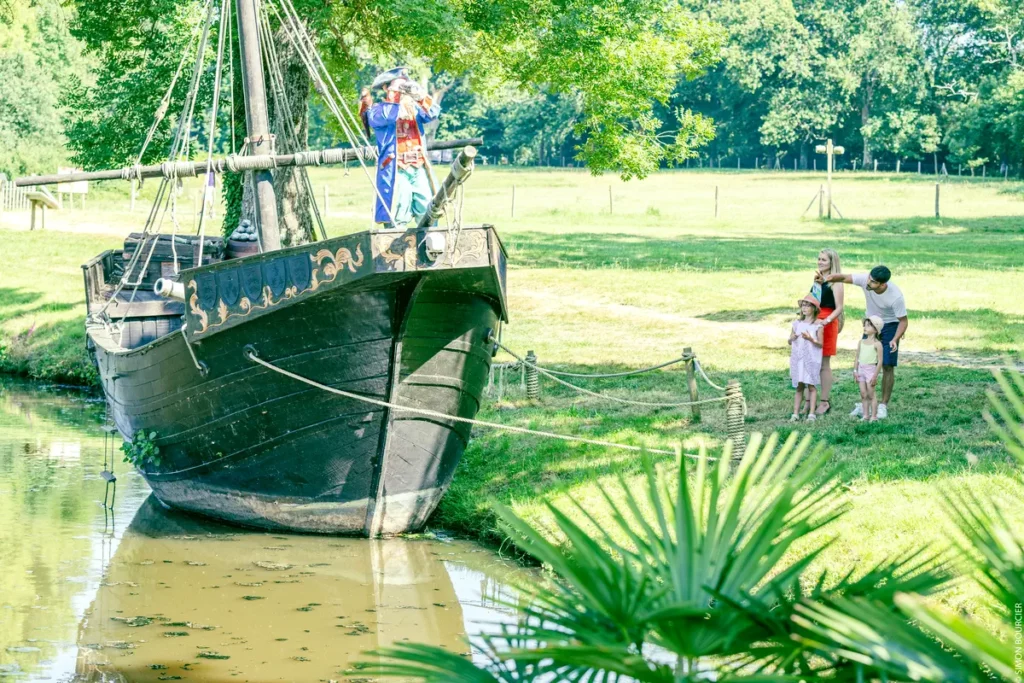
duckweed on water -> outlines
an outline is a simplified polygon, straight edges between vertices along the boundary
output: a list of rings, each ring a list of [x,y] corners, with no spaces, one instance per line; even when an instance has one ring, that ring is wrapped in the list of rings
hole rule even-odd
[[[141,627],[150,625],[154,620],[154,618],[144,616],[124,617],[115,616],[110,619],[116,622],[122,623],[130,627]]]
[[[212,651],[202,651],[196,654],[197,658],[209,659],[218,660],[225,660],[230,659],[230,655],[225,655]]]
[[[241,597],[245,600],[260,600],[265,599],[264,596],[246,595]]]
[[[166,665],[160,664],[151,664],[146,667],[152,670],[165,670],[168,668]]]
[[[186,631],[169,631],[163,633],[164,637],[185,637],[191,635]]]
[[[285,571],[293,568],[293,565],[284,563],[277,563],[269,561],[261,560],[253,563],[257,567],[270,571]]]

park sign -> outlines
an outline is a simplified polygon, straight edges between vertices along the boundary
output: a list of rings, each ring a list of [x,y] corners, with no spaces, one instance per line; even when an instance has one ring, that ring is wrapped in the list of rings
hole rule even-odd
[[[79,180],[70,182],[58,182],[56,189],[58,195],[66,193],[69,194],[80,194],[84,195],[88,193],[88,180]],[[63,175],[70,175],[81,171],[82,169],[59,167],[57,172],[58,176]]]

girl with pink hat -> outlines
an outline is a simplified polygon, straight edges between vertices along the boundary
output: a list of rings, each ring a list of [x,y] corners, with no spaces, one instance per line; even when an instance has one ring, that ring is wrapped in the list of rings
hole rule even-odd
[[[809,294],[799,301],[800,317],[793,322],[789,342],[791,349],[790,369],[792,385],[796,391],[794,399],[794,409],[789,421],[796,421],[800,419],[802,404],[806,393],[807,401],[807,421],[816,421],[815,406],[817,395],[817,386],[820,382],[822,359],[822,327],[816,323],[821,304],[813,295]]]
[[[860,419],[872,422],[877,421],[878,401],[875,387],[880,367],[879,362],[883,355],[883,350],[879,335],[883,326],[883,319],[877,315],[871,315],[863,319],[864,336],[859,344],[854,367],[854,375],[859,385],[862,401],[863,415]]]

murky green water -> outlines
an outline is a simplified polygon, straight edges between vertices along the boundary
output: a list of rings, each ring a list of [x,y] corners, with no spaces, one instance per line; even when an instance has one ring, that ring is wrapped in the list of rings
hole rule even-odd
[[[0,679],[75,681],[297,681],[338,680],[368,650],[403,641],[425,642],[467,652],[466,640],[511,618],[495,601],[511,599],[510,583],[522,579],[525,571],[470,543],[395,539],[377,541],[251,532],[164,510],[149,494],[145,481],[114,455],[117,486],[112,512],[105,509],[103,403],[85,394],[55,390],[0,379]]]

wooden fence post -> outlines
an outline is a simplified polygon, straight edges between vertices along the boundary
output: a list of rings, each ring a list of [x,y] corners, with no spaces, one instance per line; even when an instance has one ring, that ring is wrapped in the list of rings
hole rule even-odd
[[[691,347],[685,347],[683,354],[686,359],[687,384],[691,403],[691,414],[694,422],[701,422],[701,417],[700,405],[696,403],[699,401],[698,388],[696,378],[693,352]]]
[[[936,182],[935,185],[935,217],[936,219],[940,218],[940,183]]]
[[[612,187],[610,184],[608,187],[609,207],[609,211],[610,215],[614,213],[613,208],[613,198]]]
[[[820,185],[819,184],[818,204],[818,213],[819,219],[823,218],[824,214],[824,184]]]

